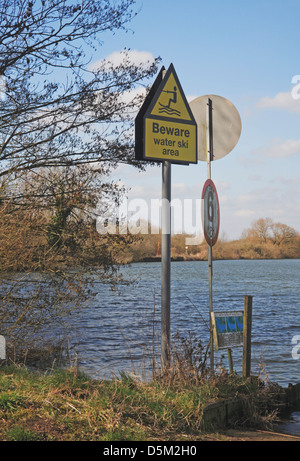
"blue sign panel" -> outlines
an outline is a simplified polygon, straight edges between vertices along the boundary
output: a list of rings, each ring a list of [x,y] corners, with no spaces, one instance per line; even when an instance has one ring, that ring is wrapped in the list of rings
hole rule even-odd
[[[212,312],[212,324],[213,328],[214,340],[216,350],[223,348],[228,348],[235,347],[243,345],[243,311],[237,312]]]

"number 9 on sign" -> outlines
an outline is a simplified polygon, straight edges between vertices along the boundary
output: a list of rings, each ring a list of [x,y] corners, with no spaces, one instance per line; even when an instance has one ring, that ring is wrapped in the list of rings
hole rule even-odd
[[[218,238],[219,229],[220,223],[220,213],[218,197],[216,189],[214,184],[212,180],[208,179],[205,183],[203,188],[202,195],[202,220],[204,235],[208,245],[213,246],[216,242]]]

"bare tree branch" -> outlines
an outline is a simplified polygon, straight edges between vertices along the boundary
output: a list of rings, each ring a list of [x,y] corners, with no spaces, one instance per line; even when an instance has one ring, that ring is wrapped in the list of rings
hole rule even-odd
[[[133,97],[129,102],[123,98],[123,94],[145,84],[145,80],[157,70],[158,58],[147,65],[135,64],[130,61],[128,51],[124,50],[122,63],[116,67],[104,61],[96,70],[89,65],[95,49],[101,45],[102,33],[125,28],[134,14],[134,0],[82,0],[78,1],[58,0],[3,0],[0,7],[0,75],[5,83],[0,104],[1,118],[0,149],[0,176],[47,166],[72,165],[107,161],[113,167],[119,162],[135,162],[133,156],[133,142],[132,131],[133,113],[141,102],[140,97]]]

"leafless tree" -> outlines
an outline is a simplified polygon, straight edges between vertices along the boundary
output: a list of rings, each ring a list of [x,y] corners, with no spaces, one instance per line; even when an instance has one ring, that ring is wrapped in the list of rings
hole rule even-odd
[[[261,241],[265,242],[269,239],[271,235],[270,236],[271,227],[273,222],[271,218],[260,218],[254,222],[252,226],[252,230],[254,231],[254,235],[260,239]]]
[[[156,72],[159,59],[142,65],[130,62],[128,51],[124,50],[122,63],[116,66],[104,60],[96,67],[92,66],[95,50],[100,49],[104,33],[125,29],[135,13],[133,0],[2,0],[0,6],[0,50],[1,108],[0,176],[6,176],[42,167],[77,165],[87,163],[106,162],[113,166],[120,162],[133,162],[132,114],[140,100],[133,97],[129,101],[121,96],[133,90]]]
[[[278,222],[277,223],[273,223],[271,227],[272,229],[272,242],[276,245],[286,244],[290,242],[292,240],[298,235],[297,231],[293,228],[285,224]]]
[[[146,62],[132,62],[129,51],[125,49],[118,65],[103,59],[96,66],[92,64],[98,58],[103,39],[118,31],[128,29],[130,21],[136,14],[135,0],[1,0],[0,5],[0,211],[2,228],[0,242],[1,257],[6,260],[8,268],[15,269],[10,263],[18,263],[27,249],[27,270],[49,266],[52,256],[48,247],[38,252],[32,246],[46,235],[51,246],[57,248],[62,240],[66,222],[72,214],[81,212],[83,205],[92,207],[100,194],[110,194],[113,200],[116,188],[107,182],[107,175],[120,161],[138,165],[134,159],[133,136],[134,115],[142,100],[136,90],[147,85],[147,79],[156,73],[159,58]],[[54,277],[39,280],[40,291],[24,296],[23,280],[13,285],[0,285],[0,325],[7,325],[8,338],[19,330],[21,339],[25,330],[29,336],[35,329],[35,325],[46,324],[53,316],[57,318],[69,304],[63,296],[67,295],[72,310],[75,300],[85,299],[87,285],[73,274],[64,274],[56,281],[57,272],[53,270]],[[97,234],[97,261],[104,266],[104,276],[111,280],[115,262],[111,253],[118,240],[111,242],[105,235],[101,241]],[[49,211],[49,221],[45,223],[45,213],[38,214],[38,209]],[[74,245],[76,228],[69,239],[63,241]],[[103,181],[94,178],[102,174]],[[9,212],[17,209],[15,214]],[[86,235],[89,229],[85,226]]]

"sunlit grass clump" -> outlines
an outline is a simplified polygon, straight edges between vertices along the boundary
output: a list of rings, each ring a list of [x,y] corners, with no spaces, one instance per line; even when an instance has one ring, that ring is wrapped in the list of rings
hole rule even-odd
[[[225,399],[238,397],[244,399],[247,412],[244,419],[233,423],[252,425],[261,425],[271,421],[275,415],[267,411],[268,405],[279,390],[272,385],[267,385],[257,378],[245,379],[235,374],[230,375],[224,370],[211,376],[205,366],[206,352],[201,346],[190,339],[184,341],[173,358],[170,367],[162,373],[157,372],[150,381],[144,381],[130,374],[124,374],[108,380],[95,380],[81,373],[75,367],[67,370],[58,369],[47,372],[31,371],[24,366],[8,365],[0,367],[0,440],[23,441],[89,440],[102,441],[129,440],[133,441],[148,440],[201,440],[204,435],[202,426],[203,410],[207,404]]]

